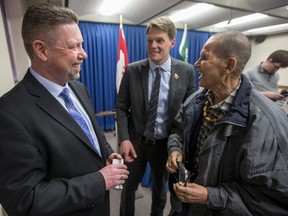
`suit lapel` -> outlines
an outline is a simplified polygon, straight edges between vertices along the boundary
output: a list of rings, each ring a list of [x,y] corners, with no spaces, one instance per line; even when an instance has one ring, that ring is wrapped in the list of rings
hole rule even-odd
[[[147,58],[147,62],[146,60],[141,67],[140,71],[141,75],[142,88],[145,102],[145,108],[146,112],[148,109],[148,85],[149,69],[149,62]]]
[[[173,109],[172,108],[175,95],[176,91],[174,90],[178,89],[179,81],[179,68],[177,63],[171,57],[171,76],[170,80],[169,97],[169,110]]]
[[[70,82],[69,85],[73,91],[83,107],[89,117],[93,127],[95,133],[99,143],[99,146],[101,150],[101,152],[106,152],[102,144],[101,146],[101,139],[100,141],[101,136],[100,131],[98,127],[98,125],[96,121],[95,112],[91,104],[89,96],[87,95],[87,97],[82,97],[87,94],[86,90],[86,89],[80,88],[75,85],[75,82]],[[88,143],[87,142],[88,137],[86,140],[86,144],[87,144],[94,150],[94,147],[91,146],[90,141]],[[86,134],[85,137],[86,139]]]
[[[94,150],[90,143],[88,138],[85,133],[81,130],[79,130],[79,125],[75,121],[65,109],[49,92],[46,88],[42,85],[32,76],[30,72],[29,73],[28,72],[23,80],[25,84],[31,95],[38,97],[36,101],[36,105],[37,105],[45,112],[49,115],[56,121],[58,122],[69,130],[94,151]],[[80,99],[81,103],[83,102]]]
[[[94,110],[91,106],[90,98],[89,98],[87,94],[87,97],[82,97],[88,93],[82,88],[77,87],[77,85],[75,85],[75,82],[70,82],[69,85],[80,102],[87,114],[88,115],[93,127],[95,133],[99,143],[99,146],[101,150],[101,152],[104,152],[103,146],[101,144],[100,140],[100,136],[98,128],[98,124],[97,124]],[[86,141],[85,143],[89,145],[90,148],[94,149],[91,144],[86,135],[85,136]]]

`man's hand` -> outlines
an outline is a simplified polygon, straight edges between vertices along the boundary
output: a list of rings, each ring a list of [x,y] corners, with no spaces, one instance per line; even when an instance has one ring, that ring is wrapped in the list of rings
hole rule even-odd
[[[183,159],[183,157],[181,153],[177,151],[173,151],[169,156],[167,160],[166,166],[166,170],[170,173],[176,173],[178,168],[178,162],[181,162]]]
[[[122,155],[123,155],[125,162],[131,163],[133,160],[134,162],[134,158],[137,158],[137,155],[132,143],[131,142],[130,140],[125,140],[121,142],[120,150]]]
[[[261,93],[272,100],[278,100],[283,98],[285,97],[281,94],[277,92],[266,91],[262,91]]]
[[[120,154],[116,153],[111,153],[113,154],[110,154],[106,161],[106,165],[108,165],[112,164],[112,160],[115,159],[122,159],[122,156]]]
[[[106,188],[106,190],[109,190],[117,185],[121,185],[125,183],[125,181],[128,177],[129,171],[128,173],[127,166],[123,164],[111,164],[103,168],[99,171],[103,176],[105,180]]]
[[[181,201],[182,202],[190,203],[207,204],[208,200],[208,192],[207,188],[197,184],[193,183],[187,183],[187,185],[185,186],[180,183],[176,183],[172,185],[177,196]]]

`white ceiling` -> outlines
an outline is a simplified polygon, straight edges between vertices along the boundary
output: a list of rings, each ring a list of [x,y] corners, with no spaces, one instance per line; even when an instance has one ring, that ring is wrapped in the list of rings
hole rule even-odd
[[[199,31],[217,31],[232,30],[245,31],[250,29],[280,24],[284,24],[288,23],[288,0],[184,0],[130,0],[128,4],[121,11],[114,15],[110,16],[106,16],[100,15],[99,10],[100,7],[105,0],[46,0],[47,2],[56,3],[60,1],[62,5],[68,6],[76,12],[79,16],[80,20],[87,21],[102,22],[115,23],[119,23],[121,13],[123,17],[123,24],[146,25],[149,21],[149,20],[159,16],[170,16],[174,11],[185,9],[198,3],[208,3],[216,6],[210,11],[187,19],[176,23],[177,28],[183,28],[185,23],[188,25],[188,29]],[[247,23],[223,29],[216,29],[213,25],[216,23],[251,14],[258,12],[270,15],[262,20],[247,24]],[[280,31],[273,33],[288,32],[288,27],[286,27]]]

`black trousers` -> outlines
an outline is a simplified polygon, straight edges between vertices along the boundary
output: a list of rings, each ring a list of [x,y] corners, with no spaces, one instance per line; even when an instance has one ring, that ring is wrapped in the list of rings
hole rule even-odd
[[[166,165],[168,155],[167,150],[167,139],[158,140],[154,142],[150,140],[141,139],[137,145],[134,145],[138,157],[131,163],[126,164],[128,167],[129,172],[129,176],[125,183],[121,194],[120,211],[120,216],[133,216],[135,212],[135,191],[137,190],[138,186],[141,181],[146,169],[147,162],[149,162],[151,167],[152,179],[152,197],[151,216],[163,216],[163,211],[165,207],[167,198],[166,187],[167,178],[168,174],[165,167]]]

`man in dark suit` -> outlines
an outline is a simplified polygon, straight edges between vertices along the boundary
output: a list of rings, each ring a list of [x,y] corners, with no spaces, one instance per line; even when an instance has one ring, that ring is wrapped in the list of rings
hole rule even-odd
[[[78,17],[74,12],[67,8],[58,7],[50,4],[37,4],[29,7],[24,16],[22,26],[22,36],[26,50],[31,60],[31,65],[22,81],[0,99],[0,201],[9,216],[18,215],[41,216],[81,216],[110,215],[109,196],[109,190],[119,184],[123,184],[128,177],[127,166],[120,164],[111,164],[112,159],[120,159],[121,155],[113,152],[104,135],[97,126],[93,107],[88,94],[84,85],[74,80],[79,77],[81,64],[87,56],[82,47],[83,39],[78,25]],[[70,99],[63,96],[63,88],[70,92]],[[77,113],[78,119],[74,118]]]
[[[152,200],[151,215],[156,216],[163,215],[163,210],[166,203],[166,191],[165,184],[167,180],[167,173],[165,166],[167,159],[167,138],[170,132],[174,118],[182,102],[195,91],[195,80],[193,66],[181,61],[171,58],[169,54],[170,49],[174,47],[176,30],[174,23],[169,18],[161,17],[149,23],[147,29],[147,47],[148,59],[133,63],[127,66],[119,90],[116,108],[117,125],[121,151],[123,155],[129,171],[129,177],[124,185],[121,196],[120,215],[130,216],[134,215],[135,205],[135,192],[145,172],[147,161],[150,163],[152,174]],[[159,92],[154,91],[154,83],[158,83],[157,78],[157,73],[160,73],[160,86],[158,86]],[[153,106],[157,106],[153,121],[151,115]],[[159,101],[156,105],[151,101]],[[153,96],[157,94],[156,100]]]

